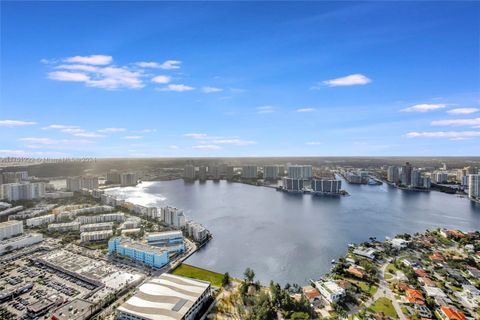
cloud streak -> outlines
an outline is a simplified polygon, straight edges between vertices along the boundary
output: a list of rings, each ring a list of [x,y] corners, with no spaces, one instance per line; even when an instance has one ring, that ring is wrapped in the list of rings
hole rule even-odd
[[[480,126],[480,118],[475,118],[473,119],[456,119],[440,120],[436,120],[431,122],[431,125],[436,126]]]
[[[406,137],[411,138],[452,138],[450,139],[467,138],[480,137],[480,131],[432,131],[428,132],[410,132],[406,134]]]
[[[454,109],[448,110],[447,113],[455,115],[462,115],[474,113],[479,112],[480,110],[479,108],[456,108]]]
[[[12,127],[27,126],[34,125],[37,123],[32,121],[13,120],[0,120],[0,127]]]
[[[328,80],[322,81],[321,85],[322,84],[325,86],[331,87],[344,86],[348,86],[365,85],[372,82],[372,80],[366,76],[362,74],[352,74],[342,77]],[[316,89],[319,89],[318,83],[317,85],[312,88]]]
[[[446,104],[417,104],[406,108],[405,108],[399,111],[404,112],[427,112],[436,110],[441,109],[446,107]]]

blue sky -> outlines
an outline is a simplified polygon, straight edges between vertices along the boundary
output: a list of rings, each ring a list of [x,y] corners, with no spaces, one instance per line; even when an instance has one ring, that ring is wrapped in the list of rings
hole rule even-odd
[[[1,53],[0,156],[64,157],[69,156],[123,157],[230,156],[287,156],[480,155],[480,66],[479,62],[480,4],[476,2],[266,2],[260,3],[236,2],[6,2],[1,4]]]

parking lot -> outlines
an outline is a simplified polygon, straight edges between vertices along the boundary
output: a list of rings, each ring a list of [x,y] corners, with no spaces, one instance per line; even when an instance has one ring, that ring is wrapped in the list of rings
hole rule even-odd
[[[14,262],[3,263],[0,275],[1,300],[0,311],[0,319],[48,319],[48,311],[54,308],[63,302],[70,301],[87,293],[96,288],[87,283],[56,271],[40,264],[33,262],[28,257],[24,257]]]

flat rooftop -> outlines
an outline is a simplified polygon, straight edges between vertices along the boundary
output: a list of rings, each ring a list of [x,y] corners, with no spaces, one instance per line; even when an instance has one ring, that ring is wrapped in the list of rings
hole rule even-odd
[[[56,310],[55,311],[52,316],[52,319],[63,320],[85,319],[89,317],[91,313],[90,310],[91,303],[85,300],[80,299],[76,299],[64,305]]]
[[[137,294],[132,297],[118,308],[118,311],[138,316],[144,319],[155,320],[181,320],[203,293],[209,289],[210,283],[179,276],[168,274],[162,274],[162,275],[149,281],[139,287]]]
[[[163,254],[166,250],[161,248],[137,242],[129,241],[122,241],[120,244],[122,247],[135,249],[140,251],[149,252],[155,253],[159,255]]]

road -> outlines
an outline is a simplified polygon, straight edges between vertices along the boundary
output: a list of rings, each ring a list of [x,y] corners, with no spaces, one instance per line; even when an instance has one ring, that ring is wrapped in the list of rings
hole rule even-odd
[[[372,304],[378,299],[383,297],[389,299],[392,303],[395,310],[400,320],[406,320],[406,319],[396,298],[394,293],[390,289],[388,286],[388,282],[385,279],[385,271],[389,263],[388,262],[381,266],[380,271],[380,277],[379,286],[377,291],[372,298],[367,301],[365,305],[368,307]]]

